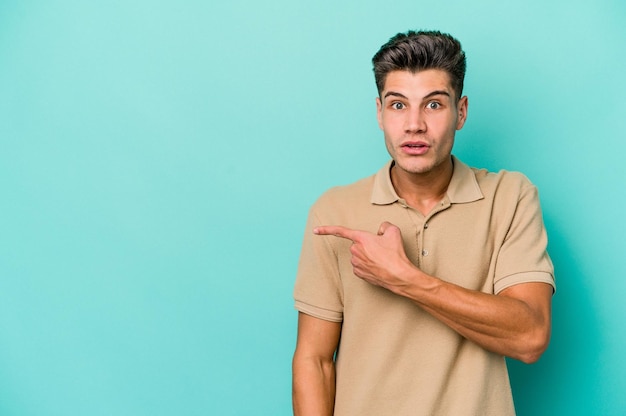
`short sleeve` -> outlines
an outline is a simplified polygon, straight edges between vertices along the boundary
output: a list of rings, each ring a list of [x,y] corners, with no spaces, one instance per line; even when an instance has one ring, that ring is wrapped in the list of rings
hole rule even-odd
[[[321,224],[313,207],[309,213],[304,235],[294,290],[295,308],[301,312],[322,319],[340,323],[343,319],[343,294],[339,270],[337,252],[329,243],[329,236],[313,235],[313,229]]]
[[[525,181],[520,188],[519,197],[512,220],[504,241],[498,253],[496,271],[494,282],[494,292],[497,293],[511,286],[522,283],[541,282],[549,284],[555,289],[554,272],[552,263],[547,251],[547,236],[542,217],[537,188],[524,178]]]

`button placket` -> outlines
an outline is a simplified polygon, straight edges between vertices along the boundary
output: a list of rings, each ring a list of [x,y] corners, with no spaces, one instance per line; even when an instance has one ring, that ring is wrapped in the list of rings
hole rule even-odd
[[[416,263],[416,267],[420,267],[422,257],[421,255],[423,240],[423,215],[408,205],[404,200],[400,199],[398,202],[405,211],[412,225],[411,234],[411,238],[414,238],[414,245],[412,244],[411,250],[413,254],[412,257]],[[407,229],[402,231],[404,235],[409,236],[409,230]]]
[[[422,261],[431,254],[431,247],[427,247],[426,230],[429,230],[430,222],[433,218],[436,215],[450,207],[450,205],[447,199],[444,199],[429,215],[425,217],[423,225],[421,232],[420,251],[420,260]]]

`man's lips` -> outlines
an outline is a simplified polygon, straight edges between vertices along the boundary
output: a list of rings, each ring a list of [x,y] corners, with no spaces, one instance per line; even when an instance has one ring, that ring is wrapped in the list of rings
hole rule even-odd
[[[404,152],[410,155],[420,155],[424,154],[429,150],[430,146],[428,143],[421,141],[411,141],[407,142],[401,143],[401,147]]]

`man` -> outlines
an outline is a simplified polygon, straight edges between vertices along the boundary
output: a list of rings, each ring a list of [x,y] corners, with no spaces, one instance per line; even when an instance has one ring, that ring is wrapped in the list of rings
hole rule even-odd
[[[376,100],[378,121],[392,160],[375,175],[348,186],[331,189],[316,202],[310,211],[295,288],[296,307],[299,311],[297,347],[293,358],[293,398],[295,415],[499,415],[515,415],[504,356],[530,363],[536,361],[548,346],[551,322],[551,300],[554,288],[553,267],[546,251],[547,240],[535,187],[520,173],[506,172],[493,173],[468,167],[451,154],[456,131],[462,128],[467,118],[468,98],[462,95],[466,58],[458,41],[445,33],[412,31],[394,36],[372,59],[379,96]]]

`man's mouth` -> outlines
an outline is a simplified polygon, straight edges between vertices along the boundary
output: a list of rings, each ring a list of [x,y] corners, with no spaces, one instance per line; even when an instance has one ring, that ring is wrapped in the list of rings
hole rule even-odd
[[[402,144],[401,146],[407,154],[408,153],[414,155],[420,155],[426,153],[430,147],[426,142],[422,142],[421,141],[417,142],[407,142]]]

